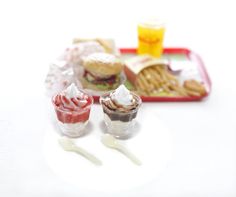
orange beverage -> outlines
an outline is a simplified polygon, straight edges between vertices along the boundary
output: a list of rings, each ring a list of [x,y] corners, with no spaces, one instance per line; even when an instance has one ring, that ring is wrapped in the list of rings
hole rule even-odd
[[[163,42],[165,29],[164,24],[159,22],[156,20],[147,20],[149,21],[142,22],[138,24],[138,54],[147,54],[151,55],[155,57],[159,57],[162,55],[163,47]]]

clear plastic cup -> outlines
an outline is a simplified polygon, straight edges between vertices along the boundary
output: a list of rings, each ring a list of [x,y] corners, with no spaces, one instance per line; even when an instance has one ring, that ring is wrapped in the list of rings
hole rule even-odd
[[[105,100],[110,96],[110,92],[105,94],[100,97],[100,102],[102,106],[104,114],[104,122],[107,128],[107,130],[106,131],[115,137],[121,139],[125,139],[131,137],[134,131],[133,132],[133,128],[136,122],[136,117],[139,109],[142,102],[140,97],[137,95],[133,93],[130,94],[132,94],[137,98],[138,98],[137,102],[137,107],[127,112],[120,111],[116,110],[113,110],[107,107],[103,102]]]
[[[148,54],[158,58],[161,57],[163,50],[163,44],[165,28],[164,23],[157,19],[153,18],[149,18],[139,22],[138,25],[137,32],[138,30],[138,54]]]
[[[88,95],[88,102],[90,103],[83,108],[79,108],[75,111],[73,110],[63,109],[56,105],[55,102],[55,95],[52,99],[52,101],[57,117],[57,121],[60,128],[63,134],[69,137],[78,137],[84,135],[86,131],[85,132],[85,128],[88,122],[90,113],[91,106],[93,103],[93,97]]]

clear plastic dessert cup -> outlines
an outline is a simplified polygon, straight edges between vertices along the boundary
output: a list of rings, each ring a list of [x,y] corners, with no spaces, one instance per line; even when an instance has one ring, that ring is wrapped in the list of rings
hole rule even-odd
[[[69,137],[79,137],[85,134],[85,128],[88,122],[90,113],[91,106],[93,103],[93,97],[88,95],[87,96],[88,100],[87,98],[88,103],[82,108],[78,108],[71,110],[63,108],[57,105],[55,99],[57,95],[52,98],[52,102],[56,113],[57,119],[58,124],[63,134]]]
[[[104,102],[110,96],[110,92],[105,94],[100,97],[100,102],[102,106],[104,114],[104,122],[107,128],[106,132],[110,134],[119,139],[126,139],[132,136],[134,129],[133,129],[136,122],[136,117],[139,109],[142,102],[140,97],[134,93],[130,93],[137,98],[136,108],[135,106],[135,108],[128,111],[119,111],[119,109],[114,110],[114,109],[109,108]]]

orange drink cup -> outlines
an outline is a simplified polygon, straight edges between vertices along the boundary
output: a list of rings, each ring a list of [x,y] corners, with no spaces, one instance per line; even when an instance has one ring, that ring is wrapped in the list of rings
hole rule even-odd
[[[163,42],[165,29],[164,24],[156,20],[148,20],[138,24],[138,54],[147,54],[151,55],[155,57],[161,57],[163,49]]]

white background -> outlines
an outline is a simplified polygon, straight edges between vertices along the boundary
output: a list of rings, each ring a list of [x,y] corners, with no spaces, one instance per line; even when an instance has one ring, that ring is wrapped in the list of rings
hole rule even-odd
[[[199,53],[204,61],[211,78],[213,86],[212,92],[209,98],[202,102],[190,103],[148,103],[144,105],[148,108],[155,108],[160,118],[168,127],[172,136],[175,149],[175,154],[166,171],[159,176],[154,183],[132,190],[115,193],[111,196],[236,196],[236,104],[235,75],[236,71],[235,58],[236,34],[234,17],[236,17],[234,1],[225,0],[221,1],[192,1],[188,0],[172,1],[147,0],[141,1],[107,1],[103,0],[97,1],[25,1],[0,1],[0,8],[0,117],[0,196],[107,196],[101,193],[85,192],[65,182],[53,174],[45,161],[41,151],[42,142],[46,127],[49,123],[44,104],[45,99],[43,82],[48,68],[48,63],[75,37],[107,37],[114,38],[119,47],[136,47],[136,23],[141,17],[154,16],[164,19],[166,24],[165,46],[180,46],[189,48]]]

